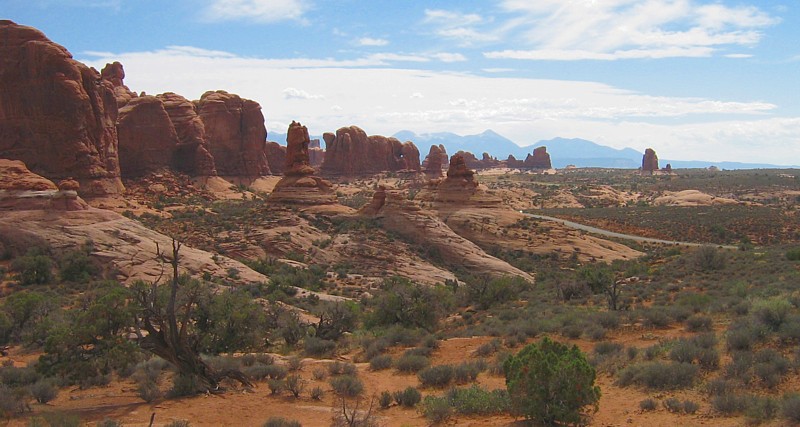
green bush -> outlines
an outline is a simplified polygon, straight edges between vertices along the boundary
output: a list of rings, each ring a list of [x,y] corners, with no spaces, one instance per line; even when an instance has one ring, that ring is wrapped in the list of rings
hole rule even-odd
[[[379,355],[372,358],[369,362],[371,371],[383,370],[391,368],[393,363],[393,358],[389,355]]]
[[[261,427],[302,427],[302,424],[300,422],[293,420],[289,420],[285,418],[281,417],[270,417]]]
[[[421,393],[415,388],[410,386],[402,391],[398,391],[394,392],[392,396],[397,404],[407,408],[411,408],[418,404],[421,400]]]
[[[423,356],[409,355],[402,355],[395,363],[395,367],[399,372],[406,373],[413,373],[418,372],[423,369],[430,365],[430,361],[427,357]]]
[[[787,251],[785,255],[787,260],[794,261],[800,261],[800,248],[796,248],[788,250]]]
[[[315,337],[306,337],[304,343],[304,348],[305,352],[308,356],[320,358],[321,357],[330,357],[333,353],[336,347],[336,342]]]
[[[693,255],[693,259],[696,267],[702,271],[709,271],[720,270],[724,268],[726,261],[726,254],[713,246],[703,246],[698,248]]]
[[[40,403],[45,404],[57,397],[58,393],[58,388],[54,384],[52,380],[40,380],[30,386],[30,392],[36,401]]]
[[[392,394],[388,391],[384,391],[379,395],[378,400],[379,406],[383,409],[388,409],[390,406],[393,400]]]
[[[331,378],[330,383],[335,393],[341,396],[348,397],[355,397],[362,393],[364,387],[362,382],[358,377],[347,375]]]
[[[652,411],[656,410],[658,406],[658,402],[655,400],[651,398],[647,398],[641,401],[640,400],[639,406],[641,410],[646,411]]]
[[[473,384],[471,387],[450,389],[445,396],[456,412],[462,415],[493,415],[508,412],[511,406],[510,397],[507,391],[499,389],[490,391],[481,387]]]
[[[438,424],[443,423],[453,416],[454,411],[448,400],[444,397],[426,396],[422,401],[420,411],[432,424]]]
[[[584,407],[592,405],[596,411],[601,389],[595,385],[595,370],[587,361],[583,353],[575,346],[569,347],[544,337],[540,342],[528,345],[517,354],[510,357],[504,364],[504,369],[513,412],[530,420],[547,424],[562,423],[581,423],[584,419]]]
[[[42,254],[40,250],[30,249],[27,254],[12,261],[11,267],[18,275],[19,282],[23,285],[43,284],[49,283],[53,278],[52,270],[53,266],[52,260],[47,256]]]
[[[698,375],[699,369],[697,366],[688,363],[672,362],[663,363],[659,362],[644,362],[631,365],[619,372],[618,377],[617,384],[621,386],[636,385],[658,390],[677,389],[685,388],[691,386]]]
[[[800,424],[800,394],[794,394],[785,396],[781,406],[781,412],[784,418],[791,422],[795,424]]]
[[[418,372],[418,377],[423,387],[434,387],[441,388],[445,387],[451,383],[453,379],[453,367],[450,365],[438,365],[434,366],[431,366]]]

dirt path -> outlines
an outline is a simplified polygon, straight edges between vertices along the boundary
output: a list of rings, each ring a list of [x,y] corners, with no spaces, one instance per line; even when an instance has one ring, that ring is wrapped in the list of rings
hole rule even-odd
[[[700,243],[673,241],[634,235],[619,233],[590,226],[562,219],[543,215],[524,213],[523,214],[529,217],[549,221],[558,222],[566,226],[602,236],[631,240],[639,242],[698,247],[708,245],[707,243]],[[714,245],[725,249],[738,249],[737,246],[729,245]]]

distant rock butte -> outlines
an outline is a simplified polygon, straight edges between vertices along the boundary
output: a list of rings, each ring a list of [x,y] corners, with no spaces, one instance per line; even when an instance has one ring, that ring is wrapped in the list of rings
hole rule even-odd
[[[50,179],[58,180],[71,177],[81,183],[81,195],[117,194],[125,191],[120,179],[116,125],[117,105],[112,85],[101,80],[98,72],[73,59],[65,48],[51,41],[38,30],[6,20],[0,20],[0,31],[3,41],[0,45],[0,74],[3,84],[0,94],[0,157],[23,161],[32,171]]]
[[[550,156],[545,146],[541,146],[534,149],[533,154],[527,156],[524,162],[524,167],[535,169],[550,169],[552,168]]]
[[[658,158],[655,151],[651,148],[647,148],[643,156],[642,165],[642,173],[652,173],[659,170],[658,162]]]
[[[0,159],[0,211],[54,210],[63,211],[85,210],[89,208],[88,204],[78,196],[79,183],[71,179],[62,180],[57,187],[52,181],[29,171],[23,162],[14,160]]]
[[[316,172],[309,164],[308,146],[310,141],[307,128],[299,123],[293,121],[290,125],[287,134],[286,159],[285,163],[284,176],[276,185],[269,197],[270,202],[279,204],[304,206],[308,210],[324,213],[349,213],[353,210],[339,204],[331,183],[319,177],[312,175]]]
[[[267,133],[260,105],[256,102],[220,90],[206,92],[196,103],[198,114],[204,124],[209,149],[214,159],[217,171],[220,176],[240,176],[257,177],[271,174],[266,155],[266,139]]]
[[[419,149],[411,142],[401,142],[395,138],[377,135],[369,136],[358,126],[342,127],[335,134],[328,132],[323,135],[326,145],[325,157],[320,170],[323,175],[340,176],[357,176],[373,174],[383,172],[410,171],[420,172]]]

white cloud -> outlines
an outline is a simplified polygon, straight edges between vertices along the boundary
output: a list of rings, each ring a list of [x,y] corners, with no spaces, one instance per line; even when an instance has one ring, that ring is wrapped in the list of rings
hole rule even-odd
[[[423,23],[435,28],[434,33],[439,36],[444,38],[456,40],[461,46],[469,46],[474,44],[495,41],[498,39],[496,35],[479,29],[489,23],[481,15],[475,14],[467,14],[451,11],[426,9]]]
[[[284,99],[290,99],[313,100],[319,100],[326,98],[322,95],[313,95],[303,90],[298,89],[293,87],[289,87],[283,90]]]
[[[723,160],[754,161],[780,164],[800,157],[800,117],[774,117],[777,106],[765,102],[658,96],[624,90],[603,83],[516,78],[487,77],[456,73],[393,68],[373,59],[338,61],[326,59],[268,59],[244,58],[224,53],[185,48],[92,57],[84,61],[98,69],[108,62],[119,60],[126,68],[126,84],[133,90],[156,94],[170,90],[194,100],[207,90],[223,89],[261,103],[270,130],[285,132],[285,124],[298,119],[316,134],[355,124],[372,134],[390,135],[401,129],[410,129],[418,133],[447,131],[472,135],[491,128],[522,145],[557,136],[585,138],[619,148],[628,146],[641,150],[652,145],[662,158]],[[296,102],[297,99],[326,100],[331,102]]]
[[[751,54],[733,53],[735,54],[726,54],[725,57],[730,58],[750,58],[754,56]]]
[[[431,58],[432,57],[446,63],[458,62],[462,62],[468,60],[465,56],[459,53],[450,53],[442,52],[440,53],[431,54]]]
[[[427,62],[431,60],[425,56],[419,55],[409,55],[393,53],[378,53],[367,56],[370,59],[379,62],[391,61],[400,62]]]
[[[356,44],[360,46],[385,46],[389,44],[389,41],[385,39],[377,38],[364,37],[357,40]]]
[[[310,10],[311,6],[308,0],[212,0],[201,12],[201,16],[207,21],[250,21],[262,23],[270,23],[288,20],[304,22],[304,14]]]
[[[777,23],[778,19],[753,6],[728,6],[720,3],[702,4],[694,0],[538,0],[534,2],[525,0],[505,0],[500,3],[503,12],[512,16],[481,33],[484,37],[509,40],[522,47],[516,49],[485,52],[487,57],[541,60],[601,60],[711,56],[723,47],[756,45],[761,39],[763,29]],[[455,26],[441,22],[439,34],[450,38],[452,31],[466,38],[476,29],[472,26]],[[440,15],[445,16],[446,11],[440,11]]]

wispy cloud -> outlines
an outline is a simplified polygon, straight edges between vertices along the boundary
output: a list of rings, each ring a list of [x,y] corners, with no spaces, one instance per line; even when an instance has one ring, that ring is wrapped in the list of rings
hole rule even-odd
[[[440,53],[431,54],[431,58],[432,57],[446,63],[457,62],[462,62],[468,60],[465,56],[459,53],[452,53],[442,52]]]
[[[314,95],[309,93],[309,92],[292,87],[288,87],[282,91],[284,99],[289,99],[312,100],[321,100],[326,98],[322,95]]]
[[[305,23],[304,14],[312,8],[309,0],[213,0],[200,12],[203,19],[210,21],[249,21],[263,23],[270,23],[288,20],[292,20]]]
[[[356,44],[360,46],[385,46],[389,44],[388,39],[364,37],[357,40]]]
[[[452,39],[463,45],[480,43],[513,42],[518,48],[487,51],[485,57],[537,60],[605,60],[684,57],[705,57],[714,55],[724,47],[756,45],[762,38],[764,29],[780,21],[774,17],[754,6],[746,5],[729,6],[721,3],[703,4],[694,0],[554,0],[502,0],[495,16],[488,18],[482,15],[443,10],[425,10],[424,23],[434,26],[434,33],[443,39]]]

